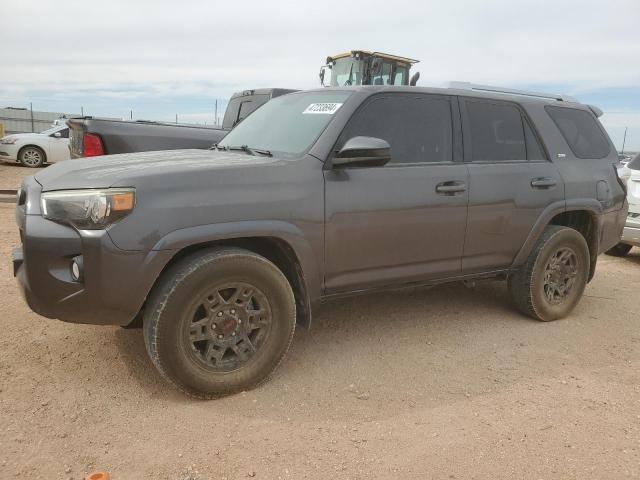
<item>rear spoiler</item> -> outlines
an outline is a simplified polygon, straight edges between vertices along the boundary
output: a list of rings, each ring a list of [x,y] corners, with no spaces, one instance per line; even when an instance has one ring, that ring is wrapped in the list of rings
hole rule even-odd
[[[593,113],[598,118],[602,116],[604,112],[599,108],[595,106],[591,105],[587,105],[588,107]]]

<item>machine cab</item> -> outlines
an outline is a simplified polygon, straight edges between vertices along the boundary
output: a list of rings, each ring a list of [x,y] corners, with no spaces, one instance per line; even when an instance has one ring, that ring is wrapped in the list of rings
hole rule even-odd
[[[319,74],[321,85],[326,86],[384,85],[415,85],[419,76],[419,72],[410,79],[409,75],[411,66],[419,61],[418,60],[381,53],[358,50],[327,57],[326,64],[321,69]],[[326,78],[329,73],[330,79]]]

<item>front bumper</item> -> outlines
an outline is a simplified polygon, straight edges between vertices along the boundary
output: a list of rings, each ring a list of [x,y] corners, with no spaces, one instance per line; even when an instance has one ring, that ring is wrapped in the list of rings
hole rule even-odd
[[[46,220],[39,212],[40,186],[31,178],[27,178],[22,187],[26,192],[26,202],[16,206],[16,217],[23,245],[13,251],[14,272],[26,301],[31,309],[42,316],[75,323],[125,325],[129,324],[141,309],[148,293],[164,267],[172,255],[173,251],[124,251],[116,247],[105,230],[78,230]],[[71,271],[73,258],[82,257],[83,273],[80,281],[74,281]]]
[[[19,147],[15,144],[0,144],[0,160],[5,161],[14,162],[18,162],[18,155]]]

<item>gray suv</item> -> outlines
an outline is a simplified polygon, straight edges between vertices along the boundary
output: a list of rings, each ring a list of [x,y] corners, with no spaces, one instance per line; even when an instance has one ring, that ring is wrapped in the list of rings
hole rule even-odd
[[[16,212],[22,244],[13,254],[14,269],[29,306],[40,315],[69,322],[133,326],[142,323],[147,352],[162,375],[186,393],[205,398],[251,388],[266,378],[279,364],[290,345],[296,324],[308,327],[318,303],[336,297],[396,288],[484,278],[506,279],[515,306],[526,315],[546,322],[566,316],[574,308],[595,271],[597,255],[618,243],[627,215],[624,186],[616,174],[617,152],[596,117],[602,112],[566,97],[510,91],[464,84],[448,89],[373,86],[323,89],[289,94],[270,101],[236,127],[211,151],[185,150],[116,155],[62,162],[23,180]]]

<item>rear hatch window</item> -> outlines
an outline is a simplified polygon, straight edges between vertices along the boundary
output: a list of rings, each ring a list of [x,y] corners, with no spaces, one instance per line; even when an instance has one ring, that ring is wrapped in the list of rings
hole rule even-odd
[[[611,150],[610,144],[605,134],[592,113],[582,110],[571,108],[551,106],[546,106],[546,110],[564,137],[575,156],[582,159],[598,159],[607,157]]]
[[[240,96],[231,99],[227,106],[223,120],[223,128],[230,129],[243,120],[259,107],[269,100],[269,95],[261,94],[256,94],[252,95]]]

